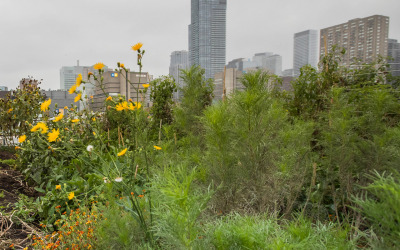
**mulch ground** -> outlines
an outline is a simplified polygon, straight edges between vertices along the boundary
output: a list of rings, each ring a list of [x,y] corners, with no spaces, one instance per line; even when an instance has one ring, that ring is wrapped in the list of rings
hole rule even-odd
[[[28,224],[13,215],[14,209],[14,204],[18,201],[20,193],[30,197],[38,197],[40,194],[26,183],[23,176],[20,172],[7,165],[0,162],[0,249],[10,249],[11,244],[13,244],[15,249],[22,249],[31,243],[30,241],[30,237],[37,228],[33,224]],[[13,153],[5,151],[0,151],[0,160],[15,159],[15,157]]]

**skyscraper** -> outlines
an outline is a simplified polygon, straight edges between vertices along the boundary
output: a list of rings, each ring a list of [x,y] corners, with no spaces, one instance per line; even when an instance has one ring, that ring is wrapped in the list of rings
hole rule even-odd
[[[330,51],[333,45],[337,45],[347,50],[342,62],[343,65],[350,65],[355,58],[359,59],[363,62],[368,63],[372,61],[378,57],[378,55],[385,57],[387,56],[388,41],[389,23],[389,17],[379,15],[369,16],[371,17],[353,19],[345,23],[322,29],[320,33],[320,56],[321,56]]]
[[[400,76],[400,43],[395,39],[388,39],[388,57],[390,58],[388,62],[389,63],[391,72],[393,76]]]
[[[174,99],[179,101],[180,97],[180,92],[179,88],[183,88],[183,83],[180,76],[180,71],[184,69],[188,69],[189,65],[188,56],[188,51],[184,50],[180,51],[173,51],[170,57],[169,75],[173,77],[175,80],[178,89],[174,94]]]
[[[293,62],[293,68],[295,77],[300,75],[300,68],[306,65],[310,65],[316,68],[318,63],[318,30],[307,30],[294,34],[294,39]]]
[[[227,0],[191,0],[191,23],[189,26],[189,61],[191,66],[198,65],[205,69],[205,76],[207,79],[214,78],[215,73],[222,71],[224,68],[226,60],[226,16]]]

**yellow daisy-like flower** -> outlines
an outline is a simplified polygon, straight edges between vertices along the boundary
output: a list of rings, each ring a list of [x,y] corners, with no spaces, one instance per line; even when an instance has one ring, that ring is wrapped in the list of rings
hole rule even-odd
[[[93,135],[96,136],[96,134],[93,130]]]
[[[81,85],[82,81],[82,75],[80,74],[78,74],[78,77],[76,79],[76,86],[79,87]]]
[[[106,101],[111,101],[112,99],[111,95],[110,97],[109,95],[106,99]]]
[[[13,111],[13,109],[11,108],[6,112],[9,113]]]
[[[94,69],[98,70],[102,69],[105,65],[103,63],[99,62],[100,63],[96,63],[93,67],[94,67]]]
[[[134,102],[135,106],[135,108],[140,109],[141,107],[141,103],[139,102]]]
[[[19,137],[18,140],[19,143],[23,143],[26,139],[26,135],[23,135]]]
[[[40,129],[41,129],[41,133],[43,134],[47,132],[48,130],[48,128],[46,124],[42,122],[38,122],[31,130],[31,132],[35,132],[39,130]]]
[[[163,148],[156,146],[153,147],[157,150],[161,150]]]
[[[119,158],[119,156],[123,156],[127,151],[127,148],[123,149],[125,150],[120,151],[117,155]]]
[[[131,47],[132,50],[136,51],[140,50],[140,49],[143,45],[143,43],[138,43]]]
[[[115,108],[116,108],[117,111],[123,111],[124,109],[123,104],[122,103],[118,103]]]
[[[58,116],[56,116],[54,120],[53,121],[53,122],[57,122],[61,120],[64,116],[61,112]]]
[[[63,108],[66,110],[68,110],[68,107],[66,106]]]
[[[75,119],[71,120],[72,123],[76,123],[79,122],[79,119]]]
[[[145,88],[147,88],[151,85],[149,84],[143,84],[141,85]]]
[[[49,142],[53,142],[56,141],[60,133],[59,129],[55,130],[54,128],[52,131],[53,132],[48,133],[48,140]]]
[[[121,62],[120,67],[124,68],[124,63],[123,65]]]
[[[73,199],[75,195],[74,196],[74,192],[70,192],[68,195],[68,199],[71,200]]]
[[[93,116],[92,121],[96,121],[96,118],[94,117]]]
[[[51,99],[49,99],[45,101],[41,104],[41,109],[43,112],[47,111],[51,103]]]
[[[69,94],[72,94],[76,91],[77,85],[73,85],[69,90]]]
[[[82,93],[78,93],[74,100],[74,102],[79,102],[77,101],[81,100]]]
[[[61,190],[61,185],[56,185],[56,190]]]

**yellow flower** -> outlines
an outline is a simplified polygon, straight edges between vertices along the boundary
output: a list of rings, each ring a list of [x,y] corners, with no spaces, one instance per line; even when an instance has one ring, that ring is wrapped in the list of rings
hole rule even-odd
[[[23,135],[18,138],[19,143],[23,143],[26,139],[26,135]]]
[[[117,155],[119,158],[119,156],[123,156],[127,151],[127,148],[123,149],[125,150],[120,151]]]
[[[74,119],[70,121],[74,123],[79,122],[79,119]]]
[[[93,99],[93,96],[91,94],[90,99]]]
[[[124,64],[120,64],[120,67],[124,68]]]
[[[107,101],[111,101],[112,99],[111,95],[110,97],[109,95],[106,100]]]
[[[124,107],[122,103],[118,103],[115,108],[116,108],[117,111],[123,111],[124,109]]]
[[[68,195],[68,199],[70,200],[74,198],[75,194],[74,196],[74,192],[70,192]]]
[[[94,67],[94,69],[98,70],[102,69],[105,65],[103,63],[99,62],[100,63],[96,63],[93,67]]]
[[[74,85],[70,88],[69,93],[70,94],[72,94],[76,91],[77,85]]]
[[[60,121],[64,116],[61,112],[58,116],[57,115],[53,121],[56,122]]]
[[[56,185],[56,190],[61,190],[61,185]]]
[[[15,146],[15,150],[17,150],[21,148],[19,146]]]
[[[149,84],[143,84],[141,85],[145,88],[147,88],[151,85]]]
[[[74,102],[79,102],[77,101],[81,100],[82,93],[78,93],[74,100]]]
[[[31,130],[31,132],[35,132],[40,129],[42,130],[41,133],[43,134],[47,132],[48,128],[46,124],[41,122],[38,122]]]
[[[96,134],[93,130],[93,135],[96,136]]]
[[[135,106],[135,108],[140,109],[141,107],[141,103],[139,102],[134,102]]]
[[[140,48],[144,45],[142,43],[138,43],[131,47],[132,50],[136,51],[140,50]]]
[[[52,142],[56,141],[60,133],[58,128],[57,130],[53,129],[52,131],[53,132],[48,133],[48,141],[51,142]]]
[[[6,112],[9,113],[13,111],[13,109],[11,108]]]
[[[82,75],[80,74],[78,74],[78,77],[76,79],[76,86],[79,87],[81,85],[82,81]]]
[[[45,101],[41,104],[41,110],[43,111],[47,111],[51,103],[51,99],[49,99]]]
[[[66,110],[68,110],[68,107],[66,106],[63,108]]]
[[[96,121],[96,118],[94,117],[93,116],[92,121]]]
[[[163,148],[156,146],[153,147],[157,150],[161,150]]]

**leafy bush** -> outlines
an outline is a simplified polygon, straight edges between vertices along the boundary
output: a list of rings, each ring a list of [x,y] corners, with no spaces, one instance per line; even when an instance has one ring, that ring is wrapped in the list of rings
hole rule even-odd
[[[400,245],[400,189],[399,174],[389,175],[380,174],[376,172],[374,176],[370,177],[374,182],[363,188],[369,192],[364,196],[360,196],[355,199],[356,204],[360,207],[362,212],[366,217],[371,226],[371,230],[377,234],[377,239],[372,241],[371,245],[377,248],[388,249],[398,249]]]

